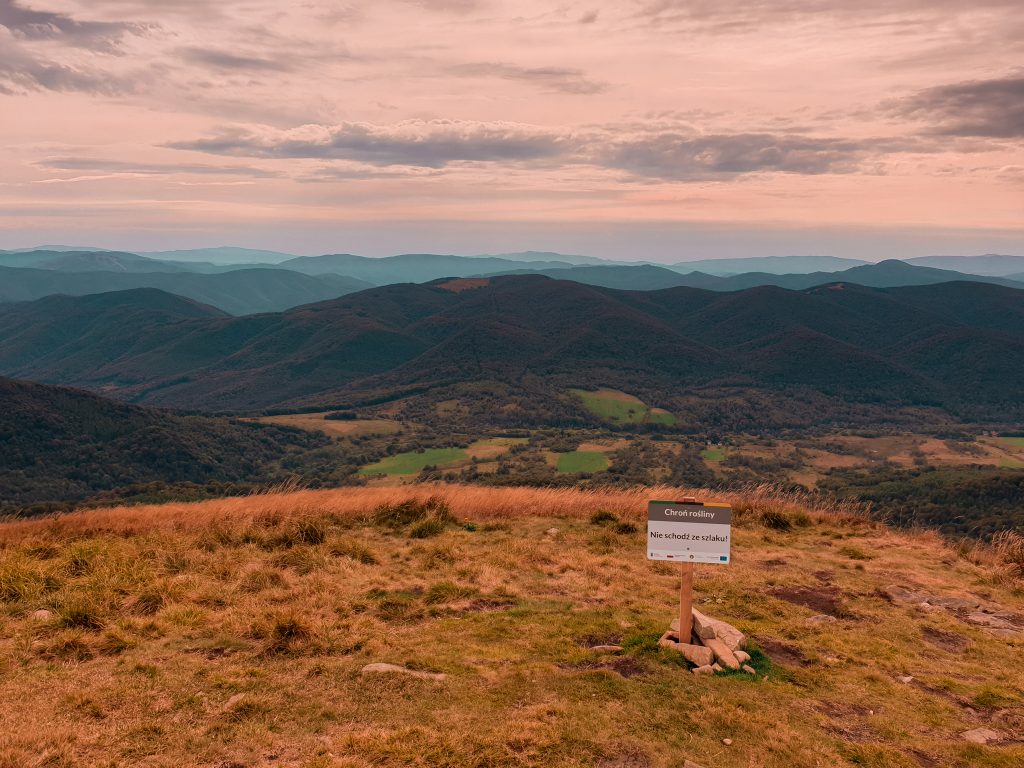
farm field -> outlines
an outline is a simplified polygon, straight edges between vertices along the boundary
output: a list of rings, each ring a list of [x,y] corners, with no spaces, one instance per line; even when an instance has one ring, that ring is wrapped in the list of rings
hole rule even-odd
[[[617,390],[602,388],[595,391],[572,389],[571,393],[580,398],[585,409],[594,415],[620,425],[635,424],[658,424],[671,425],[675,423],[675,417],[666,410],[659,408],[651,408],[638,398]]]
[[[559,472],[575,474],[600,472],[607,469],[610,464],[605,453],[597,451],[586,451],[579,450],[570,452],[556,454],[557,460],[556,467]]]
[[[333,420],[324,418],[330,411],[312,413],[290,414],[260,417],[256,421],[312,431],[319,431],[333,437],[349,437],[397,434],[403,429],[400,422],[384,419]]]
[[[420,451],[412,451],[391,456],[361,469],[359,474],[366,475],[413,475],[418,473],[427,466],[449,466],[458,462],[467,460],[471,457],[465,450],[457,448],[431,448]]]
[[[0,729],[0,765],[312,768],[365,768],[396,765],[677,768],[686,760],[722,768],[830,766],[1011,768],[1024,762],[1024,692],[1019,673],[1020,633],[996,633],[940,606],[929,610],[885,596],[893,585],[984,605],[1012,617],[1024,613],[1019,579],[996,550],[950,548],[933,535],[896,532],[839,508],[813,509],[798,497],[721,495],[734,504],[733,564],[698,568],[694,593],[700,610],[734,624],[749,637],[755,672],[694,676],[680,656],[656,645],[679,605],[677,569],[645,559],[643,523],[646,500],[694,494],[678,487],[596,491],[410,485],[266,494],[199,503],[91,510],[54,519],[0,523]],[[980,727],[993,730],[999,741],[973,745],[960,734]],[[394,664],[398,671],[370,672],[368,664]]]

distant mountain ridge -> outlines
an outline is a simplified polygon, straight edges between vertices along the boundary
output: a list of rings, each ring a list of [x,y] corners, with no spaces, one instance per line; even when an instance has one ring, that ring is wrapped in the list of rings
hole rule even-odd
[[[797,292],[769,286],[728,293],[680,287],[656,291],[621,291],[532,276],[494,278],[468,287],[464,281],[391,285],[280,313],[233,318],[168,295],[160,312],[153,311],[154,297],[133,291],[82,297],[54,297],[0,308],[0,373],[26,379],[90,387],[138,402],[241,411],[277,407],[400,398],[405,393],[442,397],[465,386],[498,388],[524,400],[532,411],[558,407],[567,388],[606,386],[651,393],[668,407],[685,393],[711,387],[762,394],[748,397],[754,419],[768,419],[769,404],[807,392],[828,400],[816,418],[852,403],[943,407],[953,413],[1020,417],[1024,404],[1024,291],[992,284],[959,282],[917,287],[877,289],[842,282]]]
[[[371,287],[369,283],[352,278],[329,274],[313,277],[292,271],[273,269],[248,269],[216,274],[145,272],[107,272],[103,271],[59,272],[41,269],[0,267],[0,302],[28,301],[55,294],[77,295],[96,294],[138,288],[156,288],[215,306],[231,314],[238,315],[280,311],[299,305],[326,300]]]

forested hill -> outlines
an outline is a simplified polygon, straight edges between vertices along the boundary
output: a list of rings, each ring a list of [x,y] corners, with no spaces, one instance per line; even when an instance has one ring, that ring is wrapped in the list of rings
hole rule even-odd
[[[0,513],[31,510],[34,503],[46,501],[38,510],[57,508],[107,492],[113,497],[156,492],[169,486],[197,485],[210,487],[191,488],[192,493],[201,495],[272,482],[281,460],[290,454],[307,451],[328,442],[322,435],[207,417],[181,415],[115,402],[85,392],[0,378]],[[176,496],[188,495],[179,487]]]
[[[657,393],[662,401],[697,387],[741,388],[771,399],[807,391],[848,403],[932,406],[985,418],[1014,418],[1024,406],[1024,290],[972,282],[880,289],[841,283],[799,291],[765,287],[725,293],[682,287],[657,291],[620,291],[532,275],[385,286],[281,313],[230,319],[165,294],[131,291],[78,298],[58,297],[0,308],[0,373],[20,378],[101,389],[123,399],[199,409],[255,410],[268,407],[394,398],[410,391],[425,393],[469,382],[494,382],[515,393],[527,390],[538,405],[575,387],[609,386]]]

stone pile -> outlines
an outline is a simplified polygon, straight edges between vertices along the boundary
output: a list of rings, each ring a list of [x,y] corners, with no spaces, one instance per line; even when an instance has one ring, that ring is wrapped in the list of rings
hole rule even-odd
[[[674,620],[669,630],[664,633],[658,642],[660,646],[677,650],[696,667],[691,671],[695,674],[713,674],[724,669],[742,670],[750,674],[756,674],[756,670],[748,664],[750,657],[743,649],[746,643],[746,636],[736,628],[726,622],[706,616],[697,609],[692,609],[692,636],[688,642],[681,642],[679,636],[679,619]]]

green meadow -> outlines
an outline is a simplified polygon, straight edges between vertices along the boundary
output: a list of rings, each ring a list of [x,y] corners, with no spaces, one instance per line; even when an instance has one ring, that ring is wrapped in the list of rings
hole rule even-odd
[[[592,473],[606,470],[609,466],[608,458],[604,453],[596,451],[573,451],[565,453],[558,454],[557,463],[558,472],[573,474],[580,473]]]
[[[415,451],[397,454],[386,458],[365,467],[358,472],[362,475],[415,475],[428,466],[442,466],[460,461],[469,460],[469,455],[465,450],[457,448],[435,448],[424,450],[420,452]]]
[[[659,408],[651,408],[637,397],[613,389],[599,389],[595,391],[573,389],[569,391],[580,398],[585,409],[595,416],[620,424],[640,424],[649,423],[670,425],[675,423],[675,417],[666,410]]]

